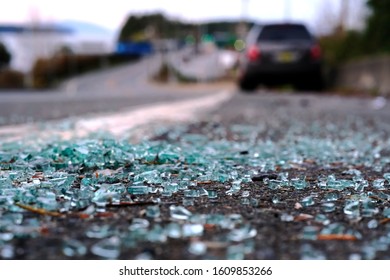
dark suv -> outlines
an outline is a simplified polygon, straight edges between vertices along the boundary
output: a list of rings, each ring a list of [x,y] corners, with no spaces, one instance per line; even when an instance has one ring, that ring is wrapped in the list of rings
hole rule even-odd
[[[291,84],[301,90],[319,90],[323,87],[322,66],[322,58],[321,49],[316,40],[308,30],[305,25],[296,23],[278,23],[276,24],[256,25],[250,31],[247,38],[245,51],[240,59],[240,72],[238,80],[238,84],[241,89],[245,91],[253,91],[259,84],[272,85]]]

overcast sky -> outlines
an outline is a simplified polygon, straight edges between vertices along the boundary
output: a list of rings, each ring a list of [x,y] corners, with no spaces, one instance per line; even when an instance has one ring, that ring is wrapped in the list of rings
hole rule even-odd
[[[126,0],[75,0],[59,1],[37,0],[10,0],[0,11],[0,23],[29,22],[35,19],[42,22],[46,22],[69,19],[78,20],[94,23],[113,30],[120,28],[127,16],[132,13],[160,11],[167,15],[177,18],[192,21],[202,21],[218,19],[238,19],[244,16],[253,20],[260,21],[288,19],[299,20],[309,23],[311,26],[324,28],[333,21],[342,0]],[[361,6],[364,0],[350,0],[352,8],[351,14],[358,14],[357,7]]]

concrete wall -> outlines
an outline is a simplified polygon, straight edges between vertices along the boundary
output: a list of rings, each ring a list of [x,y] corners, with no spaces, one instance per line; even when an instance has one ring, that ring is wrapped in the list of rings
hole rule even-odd
[[[366,58],[360,60],[347,63],[338,70],[338,74],[336,80],[336,86],[340,88],[359,90],[376,92],[377,93],[384,96],[390,97],[390,55],[386,56],[381,56]]]

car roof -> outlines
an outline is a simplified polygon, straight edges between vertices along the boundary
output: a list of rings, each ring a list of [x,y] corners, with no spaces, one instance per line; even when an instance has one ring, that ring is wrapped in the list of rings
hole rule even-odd
[[[273,26],[300,26],[307,27],[307,25],[305,23],[296,21],[271,21],[273,22],[268,22],[256,23],[252,26],[256,27]]]
[[[261,30],[267,27],[297,27],[304,28],[312,38],[313,39],[314,37],[311,31],[307,26],[305,23],[297,21],[273,21],[275,22],[270,22],[256,23],[254,24],[247,35],[247,39],[246,37],[248,43],[253,43],[257,41],[259,33],[261,32]]]

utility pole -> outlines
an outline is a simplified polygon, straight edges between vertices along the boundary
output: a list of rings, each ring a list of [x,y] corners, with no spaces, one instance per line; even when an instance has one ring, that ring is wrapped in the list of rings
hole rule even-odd
[[[248,16],[248,12],[249,0],[241,0],[241,18],[240,22],[237,27],[237,30],[238,36],[241,39],[245,38],[247,32],[248,26],[247,27]]]
[[[348,23],[349,11],[349,0],[342,0],[340,10],[340,20],[339,18],[340,31],[341,33],[345,33],[344,32]]]

